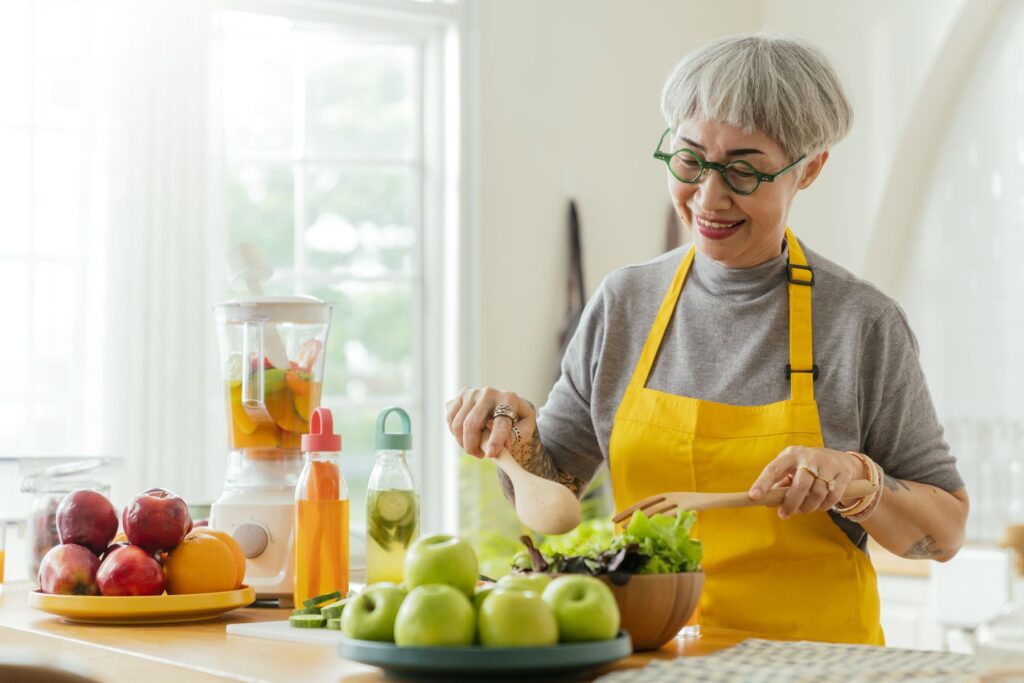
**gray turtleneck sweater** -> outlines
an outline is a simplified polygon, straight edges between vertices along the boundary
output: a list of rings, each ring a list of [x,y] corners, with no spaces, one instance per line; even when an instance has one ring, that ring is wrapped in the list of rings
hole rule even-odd
[[[808,262],[815,272],[812,301],[814,360],[821,372],[814,386],[825,447],[863,452],[878,462],[889,476],[926,483],[952,492],[964,487],[943,435],[919,361],[917,342],[900,307],[876,288],[804,246]],[[787,268],[788,252],[785,247],[781,256],[748,269],[729,269],[697,253],[647,385],[660,391],[734,405],[762,405],[790,398],[790,386],[785,374],[789,351]],[[543,445],[559,469],[587,482],[607,457],[613,421],[654,318],[688,244],[646,263],[622,268],[607,277],[587,305],[578,328],[562,361],[562,374],[539,413],[538,428]],[[861,526],[830,514],[856,545],[863,547],[867,537]]]

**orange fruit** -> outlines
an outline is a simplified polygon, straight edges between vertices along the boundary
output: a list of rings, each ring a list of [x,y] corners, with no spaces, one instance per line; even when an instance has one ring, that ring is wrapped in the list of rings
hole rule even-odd
[[[213,535],[227,545],[233,556],[235,561],[237,575],[235,588],[239,588],[243,585],[246,571],[246,559],[240,545],[227,533],[220,530],[208,527],[194,527],[187,535],[205,534]]]
[[[238,573],[234,555],[228,545],[215,535],[198,533],[188,535],[173,549],[169,552],[164,564],[167,593],[172,595],[227,591],[235,589]]]

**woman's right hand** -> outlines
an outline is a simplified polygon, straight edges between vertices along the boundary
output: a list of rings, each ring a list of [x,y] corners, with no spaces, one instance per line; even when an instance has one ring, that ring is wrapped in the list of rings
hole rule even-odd
[[[526,444],[532,439],[536,426],[536,412],[533,404],[514,393],[490,387],[463,389],[458,395],[446,403],[446,419],[449,430],[466,453],[476,457],[496,457],[503,446],[512,449],[521,443]],[[506,417],[501,415],[507,405],[513,415]],[[490,431],[490,438],[482,444],[485,429]],[[500,405],[499,416],[493,414]]]

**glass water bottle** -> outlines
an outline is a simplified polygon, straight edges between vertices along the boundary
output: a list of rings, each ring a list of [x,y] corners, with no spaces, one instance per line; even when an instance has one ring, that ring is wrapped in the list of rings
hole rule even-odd
[[[411,423],[408,414],[400,407],[388,407],[378,415],[375,438],[376,462],[369,481],[367,496],[367,531],[366,578],[368,584],[384,581],[399,583],[403,582],[403,566],[407,548],[419,533],[419,498],[412,473],[407,462],[407,455],[412,445]],[[401,420],[403,432],[399,433],[386,432],[386,420],[391,413],[396,413]]]
[[[309,598],[337,591],[344,595],[348,593],[349,575],[349,504],[347,487],[338,462],[341,449],[341,437],[333,433],[333,418],[329,409],[318,408],[311,414],[310,433],[303,435],[301,441],[304,454],[304,464],[296,486],[295,528],[294,601],[297,605]]]

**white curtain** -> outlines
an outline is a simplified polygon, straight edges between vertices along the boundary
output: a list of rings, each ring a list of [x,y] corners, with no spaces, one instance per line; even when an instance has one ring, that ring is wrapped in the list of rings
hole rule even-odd
[[[124,457],[124,498],[152,485],[171,488],[191,502],[207,502],[216,496],[226,459],[222,415],[208,397],[217,395],[217,356],[211,307],[220,294],[212,279],[222,274],[211,257],[223,251],[209,220],[208,80],[210,48],[210,17],[206,2],[173,0],[111,0],[109,104],[104,128],[107,157],[105,260],[107,284],[102,316],[106,322],[101,387],[95,410],[102,423],[102,451]]]

